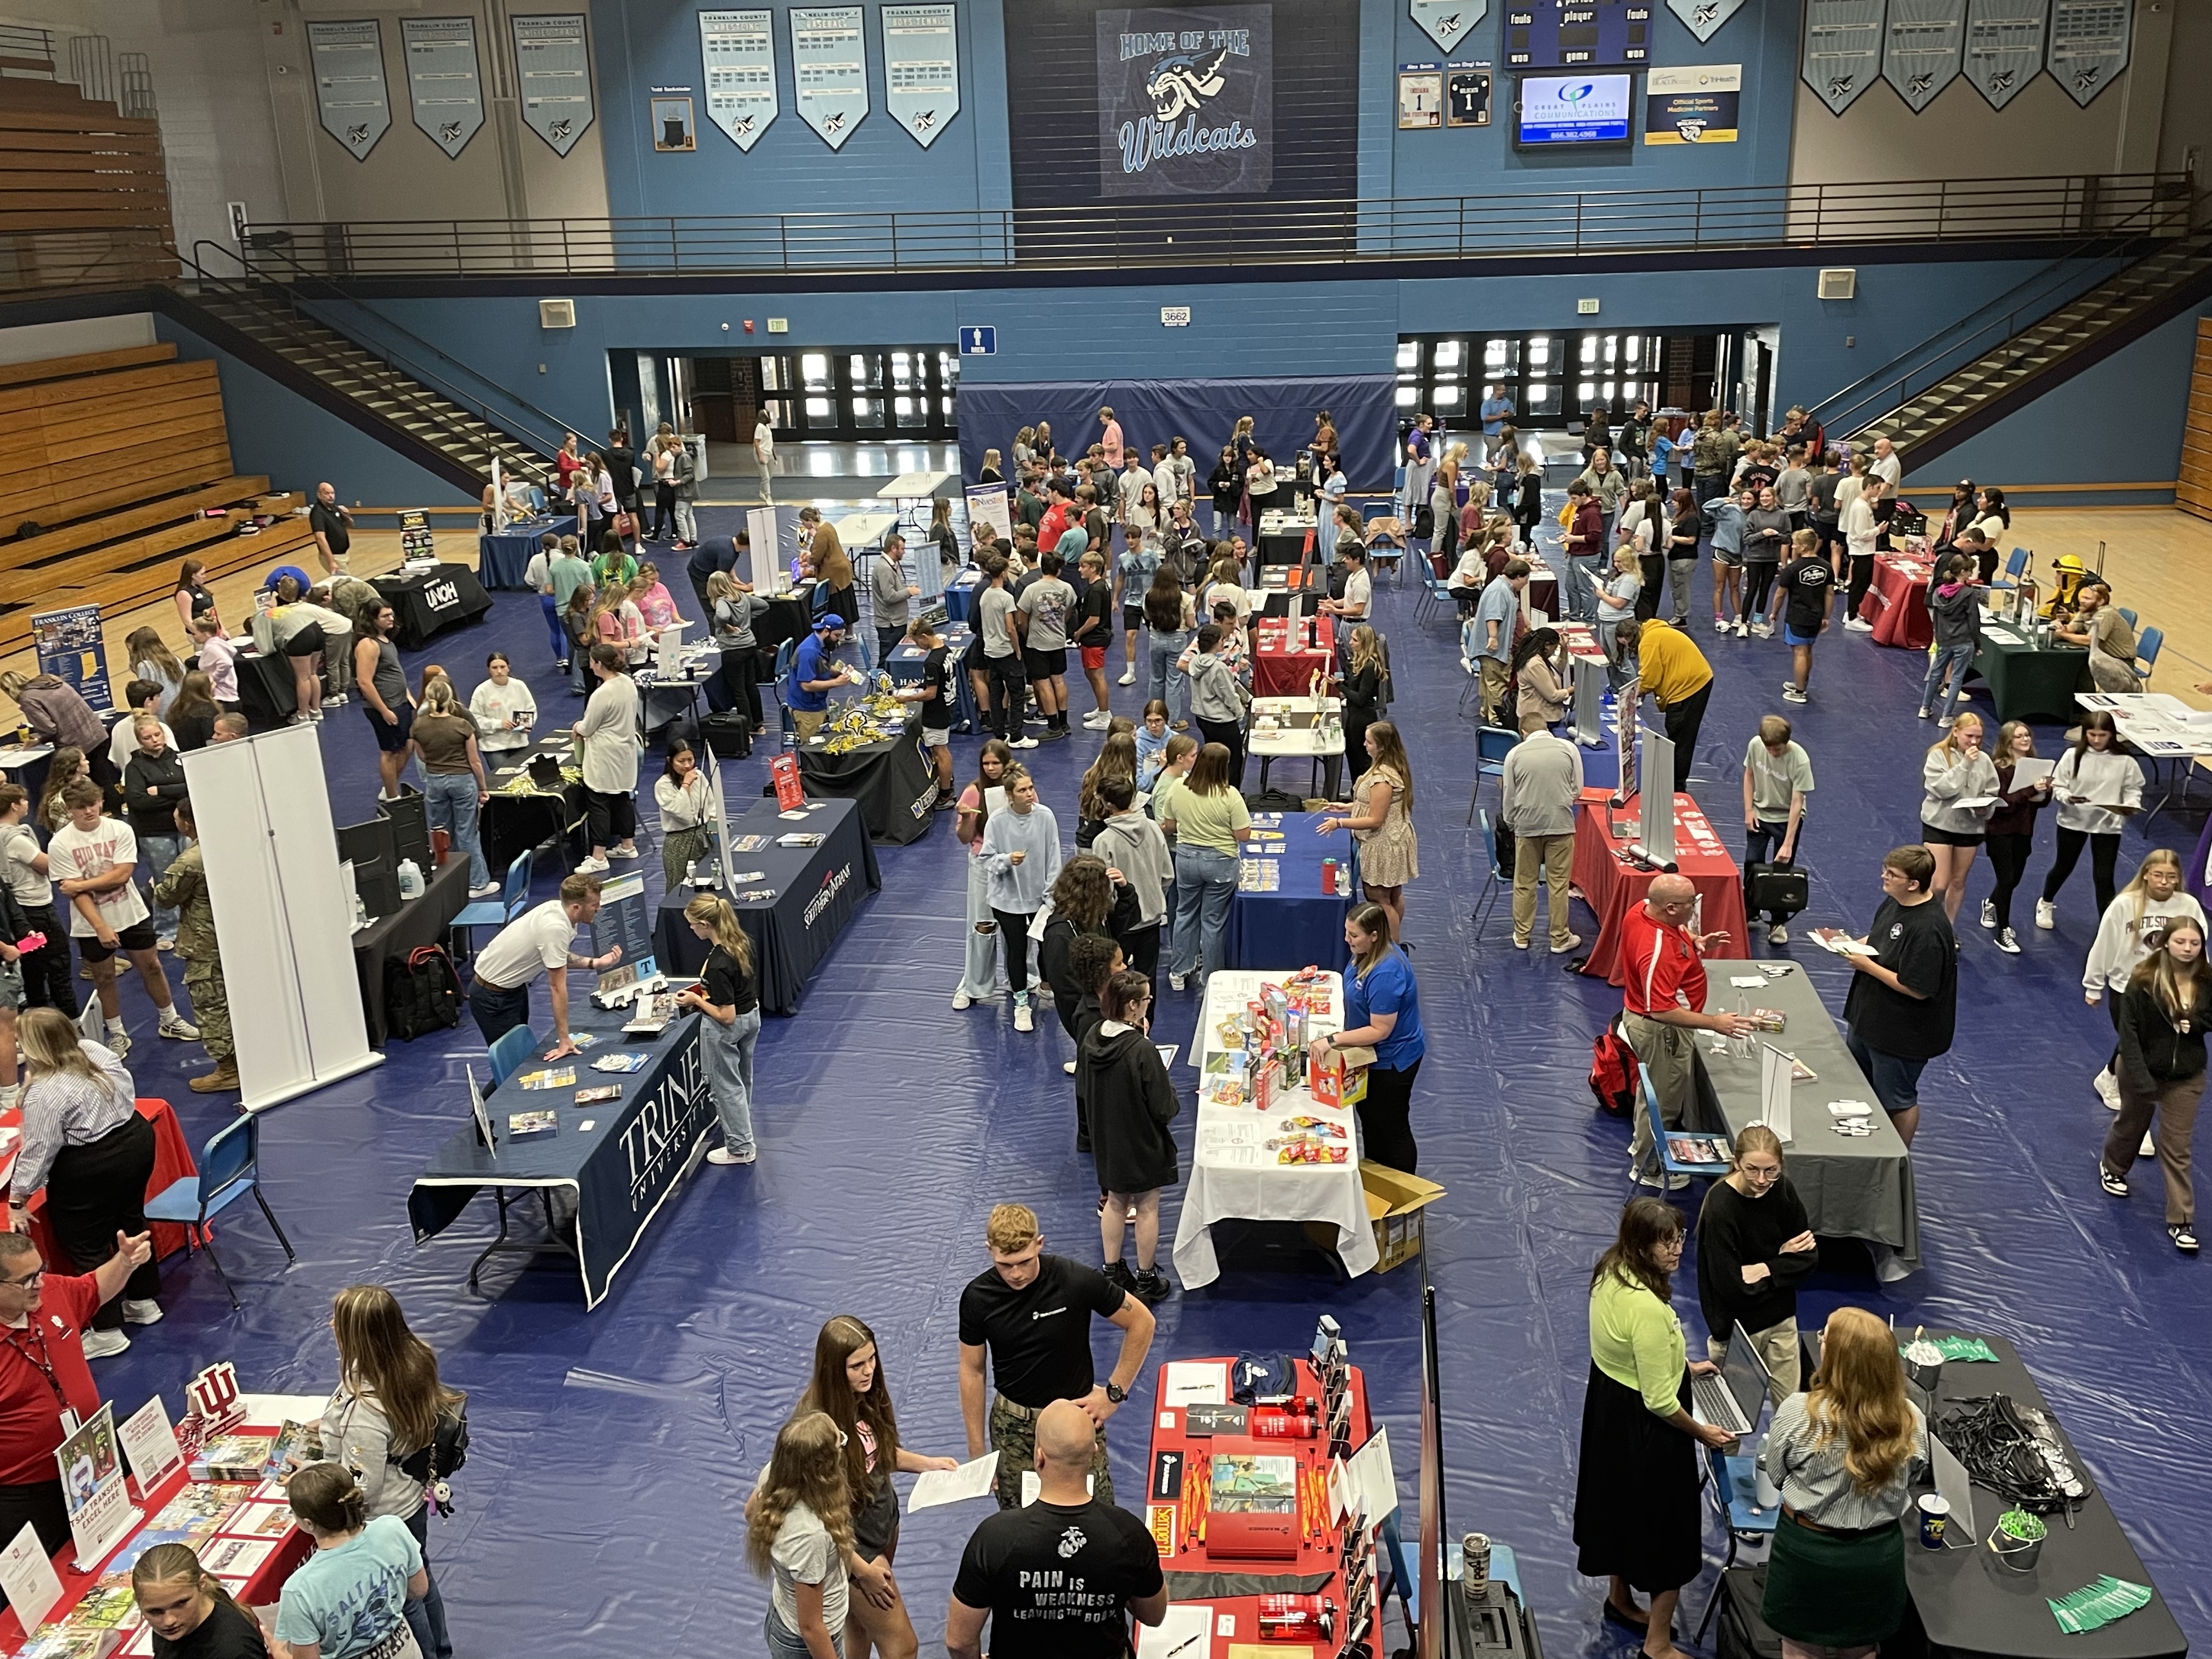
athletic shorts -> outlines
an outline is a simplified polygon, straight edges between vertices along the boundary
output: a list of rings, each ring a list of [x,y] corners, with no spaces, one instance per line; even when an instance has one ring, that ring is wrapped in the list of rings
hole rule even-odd
[[[283,647],[283,654],[293,658],[319,656],[324,653],[327,641],[324,629],[319,623],[309,623],[292,636]]]
[[[156,935],[149,919],[118,931],[118,945],[112,949],[104,945],[95,935],[77,936],[74,941],[82,958],[88,963],[101,962],[120,951],[153,951],[156,945]]]
[[[1724,550],[1717,547],[1712,550],[1712,559],[1717,564],[1729,568],[1741,568],[1745,562],[1741,552]]]
[[[364,714],[374,732],[380,750],[388,753],[404,751],[408,747],[415,710],[411,705],[402,702],[393,711],[398,717],[396,725],[386,722],[373,706],[363,702]]]
[[[1971,848],[1981,846],[1985,839],[1985,832],[1957,832],[1936,829],[1923,822],[1923,838],[1924,844]]]
[[[1082,667],[1086,671],[1101,671],[1106,666],[1107,649],[1104,646],[1093,647],[1086,646],[1080,648]]]
[[[1820,631],[1817,627],[1810,631],[1801,633],[1785,623],[1783,629],[1783,637],[1785,643],[1794,647],[1811,647],[1816,643]]]
[[[1063,676],[1066,672],[1067,653],[1065,647],[1047,649],[1033,649],[1024,652],[1024,668],[1027,677],[1033,681]]]
[[[921,732],[922,743],[926,748],[937,749],[949,747],[951,732],[949,728],[938,729],[924,726]]]
[[[1146,619],[1142,608],[1124,606],[1121,612],[1121,626],[1126,632],[1134,632],[1146,626]]]

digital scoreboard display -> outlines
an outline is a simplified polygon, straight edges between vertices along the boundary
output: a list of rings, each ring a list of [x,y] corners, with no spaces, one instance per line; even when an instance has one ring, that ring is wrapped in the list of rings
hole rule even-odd
[[[1631,140],[1633,76],[1625,73],[1576,74],[1565,76],[1529,76],[1520,78],[1516,102],[1513,143],[1519,149],[1543,149],[1566,146],[1626,145]]]
[[[1522,0],[1505,8],[1504,63],[1508,68],[1540,70],[1647,64],[1650,60],[1655,0]]]

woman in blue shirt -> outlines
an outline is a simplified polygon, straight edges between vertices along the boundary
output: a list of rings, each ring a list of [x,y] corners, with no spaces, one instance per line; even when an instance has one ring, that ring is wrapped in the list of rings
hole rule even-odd
[[[1366,1158],[1407,1174],[1416,1173],[1417,1146],[1409,1122],[1411,1092],[1425,1050],[1416,980],[1406,954],[1391,942],[1389,915],[1379,904],[1366,902],[1354,907],[1346,915],[1344,937],[1353,958],[1346,975],[1346,1028],[1334,1035],[1314,1038],[1309,1050],[1318,1059],[1334,1048],[1370,1047],[1376,1059],[1366,1069],[1366,1093],[1358,1108]]]

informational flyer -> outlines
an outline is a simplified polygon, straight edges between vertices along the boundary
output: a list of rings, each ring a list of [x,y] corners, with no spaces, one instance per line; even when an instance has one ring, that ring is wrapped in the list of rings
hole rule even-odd
[[[35,614],[30,618],[33,641],[40,672],[54,675],[76,690],[95,712],[113,708],[99,605],[94,605]]]

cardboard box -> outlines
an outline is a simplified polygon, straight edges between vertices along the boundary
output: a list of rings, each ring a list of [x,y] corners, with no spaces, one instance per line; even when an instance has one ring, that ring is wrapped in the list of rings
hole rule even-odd
[[[1425,1207],[1446,1194],[1443,1186],[1365,1159],[1359,1167],[1367,1209],[1374,1230],[1378,1255],[1375,1272],[1383,1273],[1420,1254],[1425,1245]]]

